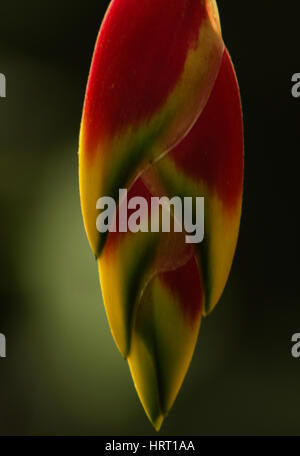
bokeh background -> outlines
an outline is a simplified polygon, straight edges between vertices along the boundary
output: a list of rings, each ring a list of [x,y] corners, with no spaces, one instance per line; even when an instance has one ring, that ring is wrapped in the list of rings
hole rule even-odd
[[[88,0],[84,2],[28,0],[24,2],[2,2],[0,21],[0,71],[7,77],[7,99],[0,99],[0,214],[0,331],[7,337],[7,358],[0,360],[0,435],[155,435],[136,396],[126,363],[118,353],[110,333],[102,303],[95,261],[86,240],[80,212],[77,173],[77,144],[83,98],[94,44],[108,1]],[[299,127],[300,101],[291,97],[291,75],[300,71],[298,36],[300,4],[294,0],[284,7],[277,1],[243,2],[219,1],[224,37],[234,60],[240,83],[244,109],[246,158],[244,209],[238,248],[229,282],[219,304],[211,316],[204,321],[193,361],[177,400],[159,435],[220,435],[300,434],[300,361],[291,357],[291,335],[300,331],[299,275]]]

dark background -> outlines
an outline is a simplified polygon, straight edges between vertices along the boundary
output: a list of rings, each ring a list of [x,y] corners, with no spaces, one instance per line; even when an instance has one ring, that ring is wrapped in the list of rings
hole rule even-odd
[[[62,2],[29,0],[25,2],[2,2],[0,21],[0,71],[7,77],[7,99],[0,99],[0,215],[0,331],[7,337],[7,359],[0,359],[0,435],[52,434],[146,435],[154,433],[137,398],[126,364],[118,353],[110,334],[100,296],[96,265],[85,236],[80,212],[77,172],[77,143],[84,92],[94,44],[108,1]],[[222,299],[212,315],[203,322],[195,355],[182,390],[159,435],[300,434],[300,360],[291,357],[291,336],[300,330],[298,208],[298,175],[300,101],[291,97],[291,74],[300,72],[299,39],[300,4],[295,0],[283,5],[280,1],[241,2],[225,0],[219,2],[224,38],[235,64],[240,84],[245,120],[245,150],[246,156],[244,208],[239,243],[231,275]]]

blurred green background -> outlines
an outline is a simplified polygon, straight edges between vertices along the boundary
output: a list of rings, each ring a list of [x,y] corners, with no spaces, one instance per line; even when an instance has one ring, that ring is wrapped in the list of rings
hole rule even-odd
[[[96,265],[84,233],[79,204],[77,170],[77,146],[82,104],[93,47],[108,1],[66,2],[29,0],[23,3],[11,1],[1,4],[0,31],[0,71],[7,77],[7,99],[0,99],[0,207],[1,211],[0,302],[0,331],[7,337],[7,358],[0,360],[0,435],[155,435],[137,398],[126,363],[118,353],[109,330],[101,298]],[[291,357],[291,335],[300,331],[298,236],[298,171],[300,102],[291,97],[291,75],[300,71],[298,43],[299,3],[293,0],[286,8],[273,1],[241,2],[219,1],[224,37],[236,65],[244,107],[246,156],[244,211],[238,248],[230,278],[221,301],[211,316],[203,323],[195,355],[181,392],[159,435],[300,434],[300,361]]]

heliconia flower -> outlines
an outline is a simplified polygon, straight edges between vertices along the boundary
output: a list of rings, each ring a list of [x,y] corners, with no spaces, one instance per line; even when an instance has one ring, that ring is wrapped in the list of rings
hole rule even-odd
[[[243,177],[243,129],[239,89],[231,60],[223,42],[217,7],[215,0],[112,0],[100,30],[91,66],[82,119],[79,155],[79,172],[82,212],[88,238],[98,262],[102,294],[111,331],[121,353],[127,359],[137,392],[149,419],[158,430],[173,404],[191,361],[198,335],[202,316],[209,313],[220,298],[229,274],[237,241],[241,212]],[[185,233],[176,231],[176,214],[172,213],[171,233],[146,229],[160,218],[160,207],[149,205],[152,197],[205,197],[205,235],[202,243],[186,244]],[[140,211],[140,229],[136,233],[115,231],[101,234],[97,229],[98,207],[96,203],[103,195],[119,200],[119,189],[128,189],[128,198],[144,197],[152,211]],[[119,216],[128,201],[120,199],[113,223],[119,228]],[[134,213],[127,208],[129,217]]]

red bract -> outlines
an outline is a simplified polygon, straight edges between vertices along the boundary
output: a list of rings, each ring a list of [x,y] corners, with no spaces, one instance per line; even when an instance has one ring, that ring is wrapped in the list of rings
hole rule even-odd
[[[79,162],[80,191],[84,223],[91,246],[98,260],[101,285],[107,316],[117,346],[128,362],[139,397],[151,422],[158,430],[169,411],[181,386],[192,357],[202,317],[210,312],[219,300],[229,274],[237,240],[241,211],[243,175],[243,129],[239,89],[231,61],[222,39],[216,2],[211,0],[113,0],[102,24],[92,62],[83,113],[80,139]],[[153,197],[205,197],[205,238],[200,244],[186,244],[185,232],[153,232],[149,231],[99,233],[96,223],[99,212],[96,207],[97,200],[105,195],[118,200],[119,189],[127,189],[129,197],[143,197],[148,202]],[[158,206],[152,213],[143,212],[141,226],[159,217]]]

